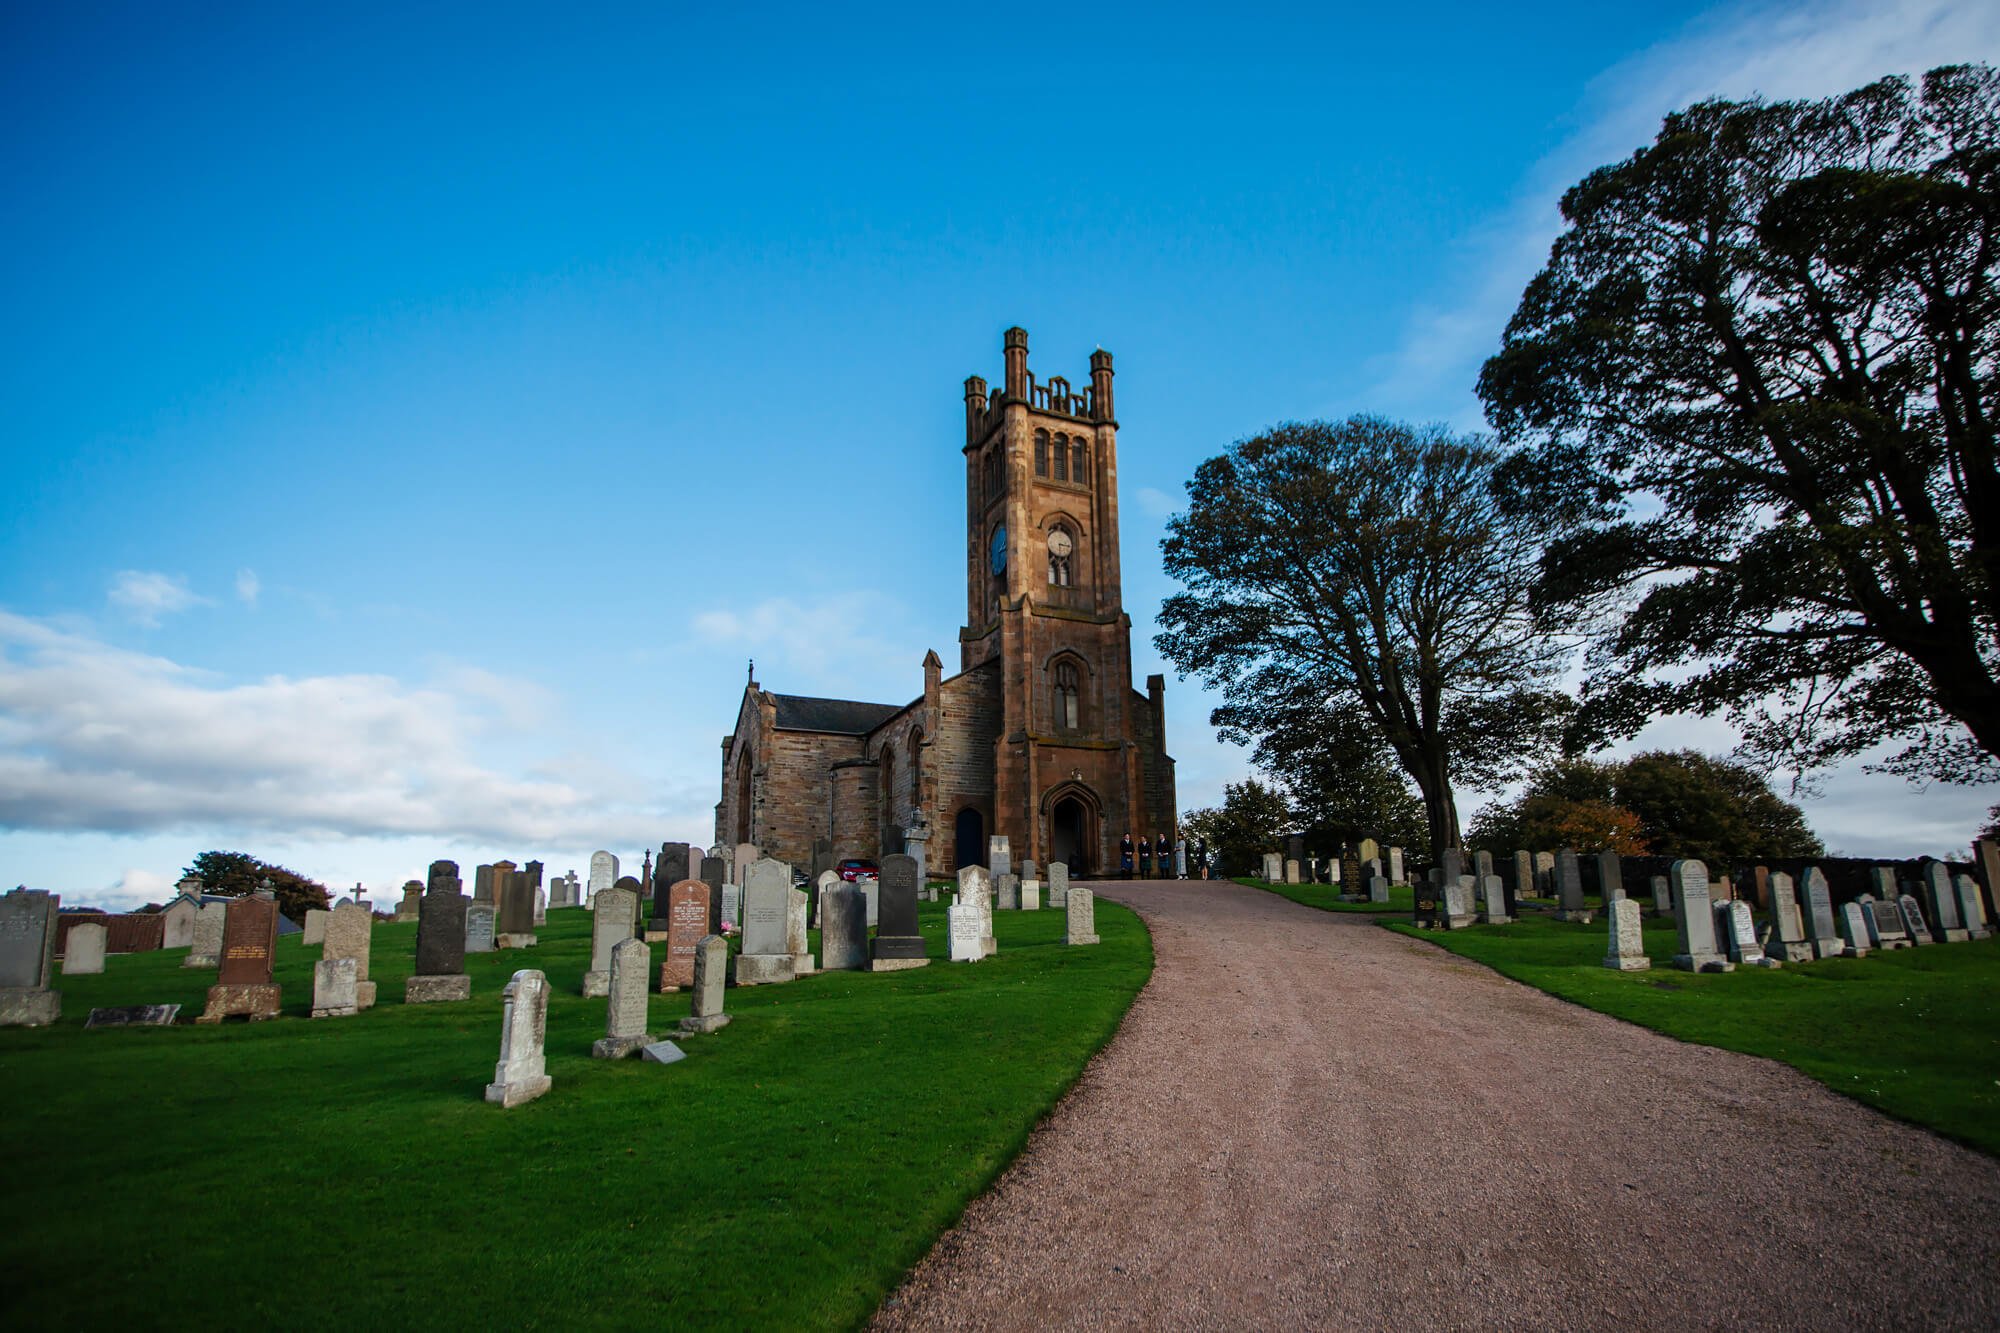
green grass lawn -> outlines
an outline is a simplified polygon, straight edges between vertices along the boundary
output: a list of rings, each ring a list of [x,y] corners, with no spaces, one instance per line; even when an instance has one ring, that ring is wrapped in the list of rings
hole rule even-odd
[[[1668,966],[1676,948],[1676,927],[1668,920],[1648,919],[1643,933],[1652,970],[1626,974],[1602,967],[1608,929],[1601,921],[1587,926],[1534,915],[1505,926],[1479,926],[1456,932],[1421,931],[1405,921],[1381,922],[1388,928],[1433,943],[1561,998],[1678,1038],[1779,1060],[1856,1099],[1986,1151],[2000,1154],[2000,957],[2000,938],[1766,969],[1741,967],[1729,974],[1691,974]]]
[[[1347,903],[1339,900],[1340,887],[1331,885],[1270,883],[1257,878],[1243,877],[1232,881],[1244,886],[1265,890],[1306,906],[1325,911],[1369,914],[1414,913],[1414,891],[1409,886],[1390,886],[1388,903]]]
[[[181,950],[110,958],[103,976],[61,978],[64,1020],[50,1030],[0,1029],[0,1108],[15,1143],[1,1192],[13,1221],[0,1241],[5,1322],[15,1328],[113,1325],[328,1326],[856,1326],[1018,1151],[1030,1131],[1111,1035],[1152,968],[1151,941],[1133,912],[1100,900],[1098,947],[1065,948],[1062,912],[997,913],[998,956],[976,965],[944,963],[944,905],[920,905],[932,966],[889,974],[834,973],[728,993],[734,1023],[714,1035],[677,1038],[688,1058],[670,1066],[590,1059],[607,1005],[576,995],[588,958],[588,912],[554,911],[535,949],[468,957],[475,997],[467,1003],[403,1006],[401,985],[413,962],[415,925],[377,924],[371,954],[378,1006],[352,1019],[309,1020],[310,971],[321,949],[281,939],[275,976],[285,989],[282,1020],[208,1028],[83,1030],[91,1006],[179,1002],[197,1014],[213,974],[180,969]],[[506,1112],[480,1100],[497,1060],[503,983],[519,967],[541,968],[552,981],[547,1046],[552,1092]],[[690,1007],[686,994],[652,996],[650,1031],[667,1038]]]

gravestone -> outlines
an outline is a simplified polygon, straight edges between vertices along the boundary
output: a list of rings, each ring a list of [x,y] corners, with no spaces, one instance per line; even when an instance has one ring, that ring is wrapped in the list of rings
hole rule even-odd
[[[185,948],[192,944],[194,921],[199,909],[199,900],[180,896],[162,911],[162,932],[160,948],[164,949]]]
[[[307,909],[302,928],[301,940],[303,947],[324,944],[326,925],[331,913],[323,909]]]
[[[1371,903],[1386,904],[1389,900],[1390,880],[1386,877],[1381,875],[1370,876],[1368,882],[1368,898]]]
[[[1100,941],[1095,929],[1094,893],[1083,885],[1072,885],[1067,895],[1065,910],[1065,945],[1094,945]]]
[[[470,903],[466,911],[465,953],[484,953],[497,951],[496,936],[496,911],[491,903]]]
[[[1488,874],[1480,878],[1482,898],[1482,916],[1486,924],[1507,925],[1511,920],[1507,907],[1503,882],[1499,875]]]
[[[1806,925],[1816,958],[1823,959],[1840,956],[1847,951],[1840,935],[1837,918],[1826,877],[1818,865],[1806,868],[1804,880],[1805,901],[1803,910]]]
[[[1735,964],[1721,955],[1716,946],[1715,927],[1706,866],[1698,860],[1675,860],[1670,867],[1669,877],[1673,885],[1679,951],[1672,960],[1673,967],[1690,971],[1733,971]]]
[[[1771,872],[1767,866],[1759,865],[1752,868],[1751,875],[1751,887],[1755,905],[1768,909],[1770,901],[1769,897]]]
[[[1899,904],[1864,895],[1859,902],[1871,945],[1877,949],[1889,950],[1913,947],[1901,915]]]
[[[473,900],[480,902],[489,902],[497,904],[498,899],[495,887],[495,866],[488,864],[483,864],[476,867]]]
[[[1066,897],[1069,881],[1069,870],[1066,862],[1052,862],[1048,867],[1047,906],[1052,909],[1058,909],[1066,906]]]
[[[735,981],[739,986],[790,982],[796,976],[788,943],[788,896],[793,881],[789,864],[763,857],[750,866],[743,889],[742,953],[735,960]]]
[[[994,882],[997,910],[1019,911],[1019,878],[1012,873],[994,876]]]
[[[227,906],[225,902],[203,904],[196,916],[193,943],[181,966],[189,968],[216,968],[219,964]]]
[[[1475,876],[1475,882],[1482,880],[1487,876],[1495,873],[1493,859],[1490,853],[1484,850],[1475,850],[1473,854],[1473,865],[1471,873]]]
[[[989,862],[987,868],[990,875],[995,877],[1012,872],[1010,841],[1007,835],[992,835],[989,839]]]
[[[820,965],[823,970],[867,970],[869,965],[869,949],[863,896],[856,887],[837,882],[822,892],[820,907],[821,917],[821,954]]]
[[[58,927],[60,896],[46,891],[17,888],[0,897],[0,1026],[47,1026],[60,1018],[61,994],[52,989],[54,948]]]
[[[928,873],[927,850],[931,832],[919,809],[913,813],[912,823],[905,830],[903,851],[912,857],[918,868],[918,883],[921,888],[927,888],[929,881]],[[932,891],[930,900],[935,901],[935,895]]]
[[[1443,909],[1443,927],[1448,930],[1467,928],[1476,922],[1477,918],[1472,899],[1471,876],[1441,872],[1440,890]],[[1452,854],[1447,852],[1447,864],[1453,864]]]
[[[178,1004],[140,1005],[92,1008],[86,1020],[85,1028],[140,1026],[153,1027],[168,1027],[174,1024],[182,1006]]]
[[[464,957],[466,946],[468,901],[463,894],[455,862],[443,861],[431,863],[427,889],[420,904],[417,932],[415,971],[405,982],[405,1004],[467,1000],[471,996],[471,979],[464,975]]]
[[[1901,891],[1894,868],[1886,866],[1875,866],[1867,872],[1873,895],[1883,901],[1893,903],[1900,897]]]
[[[700,941],[696,951],[691,1016],[680,1021],[680,1030],[687,1033],[712,1033],[732,1021],[724,1011],[725,983],[729,955],[728,942],[721,935],[709,935]]]
[[[1971,937],[1960,915],[1958,898],[1948,865],[1935,860],[1927,860],[1922,864],[1920,875],[1923,907],[1939,942],[1964,942]]]
[[[1536,896],[1546,898],[1555,896],[1555,874],[1556,858],[1553,852],[1535,852],[1534,857]]]
[[[1641,921],[1641,910],[1638,902],[1620,897],[1607,905],[1608,947],[1603,963],[1605,967],[1623,971],[1650,970],[1650,961],[1645,951]]]
[[[2000,921],[2000,839],[1977,838],[1973,845],[1976,876],[1982,887],[1982,916],[1992,930],[1991,922]]]
[[[655,865],[648,932],[663,937],[669,929],[671,909],[670,901],[672,886],[691,878],[695,867],[690,866],[690,846],[682,842],[663,842]]]
[[[1961,920],[1967,930],[1968,938],[1974,940],[1988,938],[1990,934],[1984,915],[1977,882],[1971,875],[1960,874],[1955,877],[1954,887]]]
[[[1358,898],[1363,891],[1361,857],[1354,851],[1350,849],[1343,854],[1340,865],[1340,883],[1343,889],[1343,896],[1352,896]]]
[[[1745,901],[1737,899],[1713,905],[1723,932],[1729,959],[1734,964],[1776,968],[1782,964],[1766,955],[1757,938],[1751,905]]]
[[[1903,894],[1897,904],[1903,919],[1906,932],[1915,945],[1927,945],[1938,942],[1931,932],[1918,900],[1913,895]]]
[[[1533,859],[1531,854],[1525,851],[1515,851],[1511,858],[1511,871],[1513,878],[1513,891],[1516,899],[1535,897]]]
[[[957,898],[958,903],[975,907],[981,914],[984,923],[982,936],[988,953],[997,952],[990,925],[992,919],[990,878],[983,868],[975,866],[961,867],[958,873],[959,888]]]
[[[314,1019],[357,1015],[359,1010],[357,991],[357,962],[351,957],[321,958],[314,966],[313,997],[310,1015]]]
[[[870,957],[870,970],[879,972],[922,967],[929,962],[918,926],[918,865],[909,854],[892,854],[882,858],[878,890],[879,922]],[[986,919],[986,929],[990,940],[991,920],[989,907]]]
[[[1036,911],[1041,909],[1041,884],[1035,879],[1024,879],[1021,884],[1020,908],[1024,911]]]
[[[1555,919],[1559,921],[1578,921],[1588,924],[1593,918],[1593,913],[1585,908],[1581,875],[1576,852],[1569,848],[1562,848],[1556,854],[1554,870],[1558,904]]]
[[[1611,851],[1600,851],[1596,856],[1600,893],[1607,904],[1614,899],[1625,897],[1622,879],[1622,862],[1618,853]]]
[[[628,938],[615,945],[610,961],[606,1029],[606,1035],[592,1045],[592,1058],[620,1059],[653,1042],[654,1038],[645,1031],[648,1019],[648,983],[651,966],[650,948],[642,939]]]
[[[740,927],[742,916],[742,887],[733,883],[727,883],[722,886],[720,913],[722,921],[732,927]]]
[[[660,966],[657,985],[662,993],[675,992],[693,985],[695,959],[701,940],[714,932],[709,929],[712,893],[707,882],[696,879],[685,879],[670,887],[668,906],[668,928],[666,936],[666,954]]]
[[[1392,846],[1388,849],[1387,864],[1389,881],[1393,886],[1405,883],[1404,849]]]
[[[323,959],[352,958],[356,965],[356,1004],[361,1011],[371,1008],[375,1002],[376,986],[369,978],[370,947],[373,918],[366,909],[351,904],[335,908],[328,922]]]
[[[793,959],[795,977],[811,975],[816,969],[810,949],[809,926],[809,897],[803,889],[791,888],[787,890],[787,947]]]
[[[1267,883],[1283,883],[1284,869],[1283,859],[1278,853],[1263,853],[1261,878]]]
[[[1381,855],[1380,845],[1377,840],[1372,837],[1364,837],[1357,846],[1356,851],[1357,859],[1365,861],[1379,859]]]
[[[1819,956],[1815,946],[1809,940],[1804,916],[1796,899],[1792,876],[1781,871],[1769,873],[1766,882],[1766,891],[1772,919],[1772,934],[1771,955],[1784,962],[1795,963],[1814,961]]]
[[[948,960],[955,962],[981,961],[985,957],[982,941],[983,922],[976,907],[965,904],[954,904],[947,908],[948,926]]]
[[[1652,875],[1650,879],[1655,911],[1663,915],[1672,912],[1671,890],[1668,877],[1664,875]]]
[[[590,860],[586,904],[594,908],[598,894],[615,886],[619,878],[619,858],[608,851],[600,850],[592,853]]]
[[[831,870],[836,865],[831,838],[817,837],[812,841],[808,870],[808,877],[816,882],[822,874]],[[892,849],[884,847],[885,852]]]
[[[109,929],[104,925],[92,921],[72,926],[64,939],[63,975],[97,975],[103,973]]]
[[[598,894],[592,924],[590,964],[582,979],[581,994],[587,997],[603,997],[609,994],[612,950],[637,934],[641,887],[635,877],[625,876]]]
[[[669,1040],[655,1042],[642,1048],[642,1061],[648,1063],[670,1064],[685,1059],[685,1053],[673,1042]]]
[[[257,1021],[278,1016],[282,989],[271,981],[278,913],[275,901],[259,893],[230,900],[226,905],[222,945],[217,984],[209,988],[206,1010],[196,1023],[220,1023],[225,1017],[242,1016]]]
[[[1873,940],[1860,905],[1854,901],[1841,905],[1839,917],[1840,927],[1847,954],[1857,958],[1866,956],[1873,946]]]
[[[395,910],[393,919],[398,922],[414,922],[419,914],[421,897],[424,886],[420,881],[412,879],[403,884],[402,896]]]
[[[536,970],[516,970],[503,992],[503,1016],[500,1052],[493,1080],[485,1089],[485,1101],[509,1109],[540,1097],[553,1085],[546,1072],[545,1045],[548,990],[545,974]]]
[[[534,919],[536,887],[526,871],[501,871],[496,865],[495,886],[499,896],[497,919],[497,947],[502,950],[531,947],[537,944]]]
[[[1300,870],[1300,861],[1294,858],[1287,858],[1283,864],[1284,884],[1295,885],[1301,883]]]
[[[743,878],[752,864],[763,855],[754,843],[744,842],[736,845],[729,859],[729,875],[725,882],[741,885]]]
[[[723,887],[728,881],[726,860],[718,856],[704,856],[701,862],[699,877],[710,889],[708,900],[709,926],[708,934],[721,934]]]

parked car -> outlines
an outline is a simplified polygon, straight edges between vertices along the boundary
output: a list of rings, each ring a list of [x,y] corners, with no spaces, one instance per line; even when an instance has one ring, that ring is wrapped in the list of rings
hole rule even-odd
[[[853,882],[861,878],[880,878],[880,868],[875,861],[864,859],[848,859],[839,862],[836,867],[836,873],[843,882]]]

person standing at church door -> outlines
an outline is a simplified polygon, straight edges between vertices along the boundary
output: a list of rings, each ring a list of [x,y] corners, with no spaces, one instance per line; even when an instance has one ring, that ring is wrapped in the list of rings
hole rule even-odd
[[[1159,833],[1155,835],[1154,858],[1160,878],[1169,878],[1172,873],[1172,854],[1167,834]]]
[[[1198,840],[1194,858],[1197,869],[1198,878],[1205,881],[1209,878],[1209,854],[1205,837]]]
[[[1138,841],[1138,856],[1139,878],[1144,879],[1151,878],[1152,866],[1152,854],[1150,840],[1142,835]]]

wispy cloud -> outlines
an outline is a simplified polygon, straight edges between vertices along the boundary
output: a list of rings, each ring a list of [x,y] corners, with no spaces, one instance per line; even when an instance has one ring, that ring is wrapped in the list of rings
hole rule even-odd
[[[235,591],[239,600],[254,609],[257,605],[261,590],[261,581],[255,570],[246,568],[238,571],[235,578]]]
[[[144,626],[156,627],[164,616],[175,614],[208,601],[191,590],[185,577],[154,571],[124,570],[115,574],[107,593],[107,600],[131,619]]]
[[[773,597],[742,609],[716,609],[697,614],[691,623],[696,636],[715,646],[733,646],[758,660],[760,678],[776,680],[770,669],[783,674],[788,690],[809,694],[851,689],[869,689],[891,702],[899,694],[910,698],[921,689],[920,664],[925,645],[912,628],[908,607],[897,599],[876,592],[844,592],[807,603],[788,597]]]

